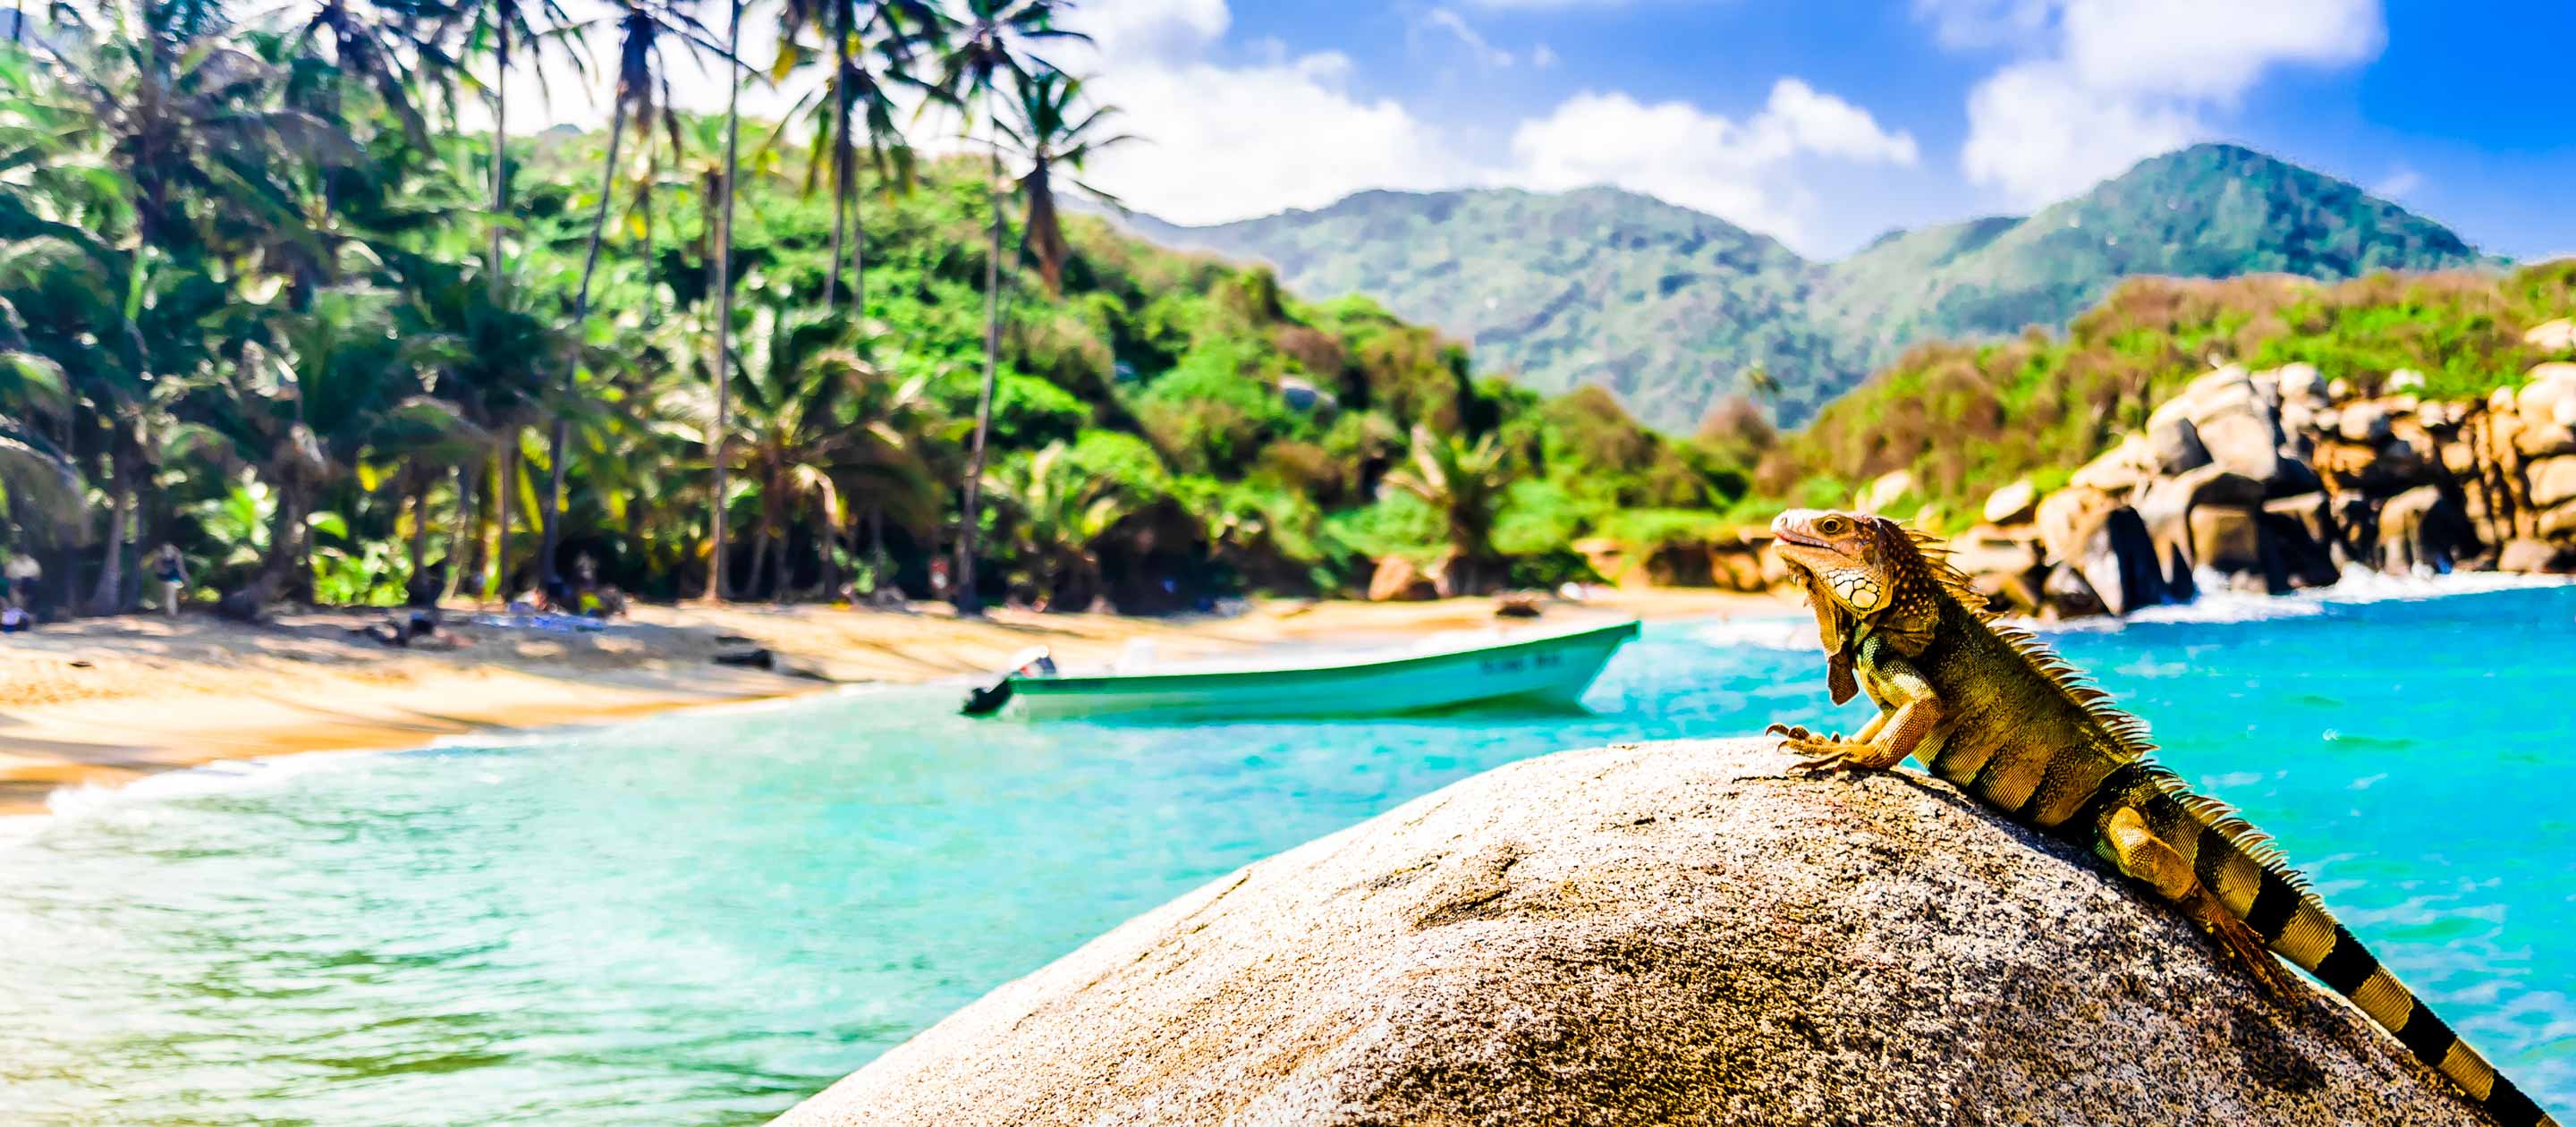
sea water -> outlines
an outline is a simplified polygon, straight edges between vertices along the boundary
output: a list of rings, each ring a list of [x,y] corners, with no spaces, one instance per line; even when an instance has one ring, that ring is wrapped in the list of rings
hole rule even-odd
[[[1852,728],[1866,712],[1829,706],[1810,624],[1786,618],[1653,626],[1613,662],[1579,714],[1503,711],[1357,723],[1031,724],[955,718],[953,689],[877,690],[402,753],[304,756],[159,777],[120,792],[62,795],[55,816],[0,826],[0,1123],[610,1124],[759,1122],[987,991],[1194,885],[1478,771],[1534,754],[1607,742],[1748,734],[1775,720]],[[2551,1108],[2576,1111],[2576,815],[2569,810],[2576,588],[2511,589],[2439,598],[2406,584],[2348,588],[2329,598],[2214,601],[2053,638],[2153,726],[2170,765],[2277,835],[2332,907],[2416,989]]]

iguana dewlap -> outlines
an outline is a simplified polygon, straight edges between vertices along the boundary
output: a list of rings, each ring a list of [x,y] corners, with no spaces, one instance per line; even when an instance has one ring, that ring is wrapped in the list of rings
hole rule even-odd
[[[1800,509],[1774,521],[1777,549],[1815,609],[1836,703],[1864,688],[1882,711],[1850,740],[1774,725],[1807,769],[1886,770],[1911,756],[1954,785],[2018,821],[2082,845],[2187,913],[2270,987],[2291,985],[2274,952],[2349,999],[2421,1060],[2447,1076],[2505,1127],[2556,1123],[2418,1000],[2330,914],[2267,838],[2219,800],[2193,794],[2176,775],[2154,763],[2143,722],[2110,706],[2107,697],[2026,631],[1988,621],[1981,597],[1935,547],[1886,518]]]

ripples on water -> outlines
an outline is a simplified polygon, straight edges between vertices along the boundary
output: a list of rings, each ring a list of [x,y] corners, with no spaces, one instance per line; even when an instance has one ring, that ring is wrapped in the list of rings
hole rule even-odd
[[[12,1123],[747,1123],[760,1121],[978,995],[1197,883],[1485,768],[1551,750],[1616,741],[1751,733],[1770,720],[1851,725],[1862,713],[1828,706],[1809,625],[1788,619],[1651,627],[1587,698],[1593,714],[1483,713],[1404,721],[1159,726],[979,724],[950,716],[948,690],[875,691],[483,745],[392,754],[308,756],[160,778],[123,793],[66,797],[56,818],[0,826],[0,1121]],[[2552,587],[2410,602],[2401,586],[2384,601],[2260,604],[2278,620],[2151,622],[2061,634],[2057,644],[2154,723],[2168,762],[2278,835],[2327,899],[2409,982],[2552,1107],[2576,1108],[2576,886],[2563,754],[2576,740],[2564,686],[2576,590]]]

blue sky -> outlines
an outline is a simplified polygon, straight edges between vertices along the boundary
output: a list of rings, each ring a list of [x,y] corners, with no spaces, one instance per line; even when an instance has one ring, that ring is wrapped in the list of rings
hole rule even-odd
[[[2483,249],[2528,258],[2576,251],[2576,101],[2564,76],[2576,62],[2576,4],[2433,3],[2416,0],[1742,0],[1088,0],[1075,17],[1100,43],[1066,58],[1152,142],[1104,157],[1093,179],[1142,210],[1199,223],[1325,203],[1360,188],[1614,183],[1715,212],[1821,258],[1841,255],[1890,228],[2033,209],[2156,153],[2199,139],[2235,140],[2351,180],[2452,226]]]

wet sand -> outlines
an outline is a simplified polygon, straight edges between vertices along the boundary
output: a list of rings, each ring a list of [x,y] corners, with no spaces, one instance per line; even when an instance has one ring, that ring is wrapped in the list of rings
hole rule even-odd
[[[985,673],[1029,646],[1045,645],[1065,664],[1101,663],[1143,643],[1160,659],[1189,659],[1275,643],[1386,639],[1494,624],[1492,599],[1459,599],[1425,603],[1263,602],[1241,616],[1160,619],[997,611],[982,620],[959,620],[942,606],[890,611],[756,605],[645,607],[608,630],[584,633],[470,624],[451,611],[455,649],[392,648],[352,631],[385,618],[382,612],[332,611],[283,616],[271,625],[247,626],[200,614],[82,620],[0,638],[0,815],[43,812],[46,796],[61,786],[116,785],[152,773],[229,759],[318,750],[414,747],[445,736],[616,720],[679,708],[771,698],[864,682],[914,683]],[[1785,613],[1791,605],[1767,596],[1691,590],[1613,591],[1580,605],[1549,603],[1543,622],[1630,615],[1657,620]],[[715,656],[759,646],[776,656],[772,671],[718,665]]]

